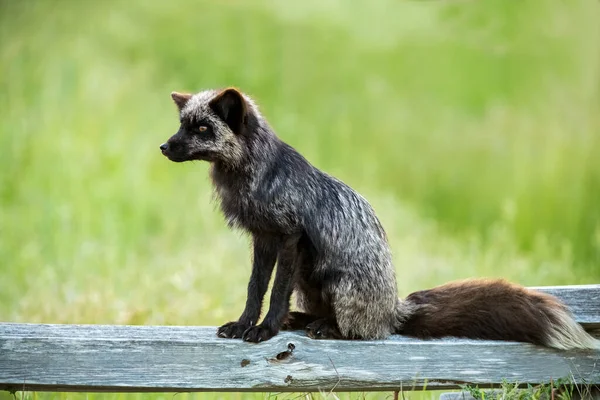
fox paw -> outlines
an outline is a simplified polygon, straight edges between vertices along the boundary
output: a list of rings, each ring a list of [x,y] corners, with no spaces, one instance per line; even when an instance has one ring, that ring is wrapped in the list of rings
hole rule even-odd
[[[243,334],[242,338],[244,341],[256,343],[268,340],[274,336],[278,333],[278,331],[268,326],[260,324],[262,325],[253,326],[247,329]]]
[[[312,315],[301,312],[289,312],[285,320],[282,325],[281,330],[300,330],[305,329],[308,324],[314,321],[319,318]]]
[[[329,319],[323,318],[324,319],[319,319],[311,323],[306,326],[306,332],[309,337],[313,339],[343,339],[343,338],[335,322]]]
[[[238,321],[233,321],[225,324],[220,327],[217,332],[217,336],[224,338],[242,338],[244,332],[250,328],[250,324],[242,323]]]

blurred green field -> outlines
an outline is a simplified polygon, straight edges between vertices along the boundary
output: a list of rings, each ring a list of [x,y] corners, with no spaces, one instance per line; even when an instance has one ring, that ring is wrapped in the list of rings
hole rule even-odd
[[[563,2],[525,1],[377,2],[238,0],[197,2],[32,0],[0,2],[0,233],[0,321],[75,323],[217,325],[237,317],[244,303],[250,253],[247,238],[227,229],[213,201],[205,163],[173,164],[162,157],[157,146],[177,130],[177,115],[168,93],[234,85],[253,95],[278,134],[316,165],[347,182],[371,201],[390,236],[401,294],[458,278],[486,275],[504,277],[526,285],[598,283],[600,278],[600,4],[596,0]],[[85,395],[42,395],[62,399]],[[103,398],[136,396],[96,395]]]

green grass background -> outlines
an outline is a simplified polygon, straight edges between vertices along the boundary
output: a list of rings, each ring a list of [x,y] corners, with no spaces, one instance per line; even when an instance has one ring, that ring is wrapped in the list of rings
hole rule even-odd
[[[349,183],[373,204],[390,237],[401,295],[453,279],[475,276],[501,276],[526,285],[600,283],[600,4],[596,1],[360,1],[146,1],[0,0],[0,316],[1,321],[73,323],[215,325],[238,317],[244,303],[250,253],[247,237],[228,230],[212,199],[205,163],[174,164],[163,158],[157,147],[177,130],[177,115],[168,93],[234,85],[253,95],[278,134],[319,167]],[[40,398],[84,398],[76,394],[28,394]],[[135,395],[94,395],[103,398],[131,398]],[[163,399],[173,395],[146,396],[142,398]],[[244,396],[210,394],[210,398]]]

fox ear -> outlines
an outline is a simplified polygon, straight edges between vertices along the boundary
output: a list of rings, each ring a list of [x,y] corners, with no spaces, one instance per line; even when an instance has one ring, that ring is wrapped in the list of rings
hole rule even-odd
[[[234,133],[238,134],[242,132],[243,125],[245,125],[247,121],[247,104],[242,94],[236,88],[229,88],[220,92],[209,104],[211,108],[230,128]]]
[[[191,94],[184,94],[176,92],[171,92],[171,96],[173,100],[179,109],[180,110],[185,107],[185,106],[192,96]]]

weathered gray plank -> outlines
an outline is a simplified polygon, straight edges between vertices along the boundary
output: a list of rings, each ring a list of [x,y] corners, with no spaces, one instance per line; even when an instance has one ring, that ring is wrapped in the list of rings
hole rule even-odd
[[[311,340],[301,333],[282,333],[266,343],[256,344],[217,338],[214,327],[167,327],[133,326],[0,324],[0,389],[99,391],[287,391],[344,390],[385,390],[427,387],[433,389],[450,388],[462,383],[470,383],[485,387],[507,380],[532,384],[570,376],[577,382],[600,384],[600,352],[587,351],[563,352],[517,343],[459,340],[453,339],[422,341],[396,336],[384,341],[355,342]],[[598,328],[600,324],[600,285],[535,288],[560,297],[573,311],[576,319],[587,328]],[[286,350],[288,342],[297,346],[291,358],[281,361],[272,360],[278,353]]]
[[[588,329],[596,329],[600,328],[600,284],[594,285],[553,286],[543,287],[534,287],[533,289],[539,290],[553,295],[562,300],[572,311],[577,321],[582,324]]]
[[[216,327],[41,325],[0,323],[0,389],[17,390],[82,391],[269,391],[366,390],[394,390],[426,387],[430,389],[453,388],[466,381],[484,387],[506,380],[533,384],[570,376],[577,382],[600,384],[600,351],[562,352],[519,343],[460,340],[456,339],[424,341],[395,336],[383,341],[323,341],[313,340],[300,333],[285,332],[264,343],[252,344],[215,337]],[[277,354],[287,349],[288,342],[296,346],[291,358],[280,361],[274,360]]]

